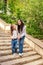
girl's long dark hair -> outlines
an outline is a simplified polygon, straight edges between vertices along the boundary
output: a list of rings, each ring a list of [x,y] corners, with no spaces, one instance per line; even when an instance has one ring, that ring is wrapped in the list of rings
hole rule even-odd
[[[18,31],[19,33],[22,32],[24,25],[23,21],[21,20],[20,19],[21,25],[18,25]]]

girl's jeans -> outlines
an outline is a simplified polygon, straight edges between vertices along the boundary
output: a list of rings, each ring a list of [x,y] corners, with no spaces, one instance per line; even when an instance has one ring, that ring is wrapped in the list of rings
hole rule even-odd
[[[23,45],[25,36],[23,36],[19,41],[19,53],[23,53]]]
[[[17,39],[12,39],[12,54],[17,52],[16,45],[17,43]]]

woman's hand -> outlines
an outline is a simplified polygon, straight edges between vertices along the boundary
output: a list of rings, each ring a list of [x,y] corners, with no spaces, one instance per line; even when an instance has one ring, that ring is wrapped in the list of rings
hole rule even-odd
[[[22,38],[20,37],[22,36],[18,35],[18,39]]]

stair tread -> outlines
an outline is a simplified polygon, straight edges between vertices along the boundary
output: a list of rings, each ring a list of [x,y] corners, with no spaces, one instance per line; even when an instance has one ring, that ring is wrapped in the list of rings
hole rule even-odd
[[[10,46],[0,46],[0,50],[7,50],[12,48],[11,44]],[[29,48],[29,46],[24,45],[23,47],[25,48]]]
[[[0,38],[0,40],[4,39],[2,40],[9,40],[7,39],[11,40],[11,38]]]
[[[11,46],[0,46],[0,49],[11,48]]]
[[[11,41],[10,43],[6,42],[8,43],[0,43],[0,45],[4,45],[11,44]],[[26,45],[28,44],[23,44]]]
[[[1,41],[12,41],[10,40],[0,40]]]
[[[31,56],[24,58],[26,57],[18,59],[10,61],[4,62],[0,65],[15,65],[17,63],[22,63],[28,61],[28,62],[33,61],[42,57],[39,55],[33,55],[35,56]]]
[[[33,62],[25,64],[23,65],[37,65],[41,64],[39,65],[43,64],[43,59],[38,59],[40,60],[37,60]]]
[[[0,46],[6,46],[7,45],[8,46],[12,44],[10,43],[6,42],[8,43],[0,43]]]
[[[4,56],[0,57],[0,61],[3,61],[8,60],[14,58],[14,59],[18,57],[19,57],[19,55],[15,55],[15,58],[14,55],[7,55],[9,56]],[[25,56],[29,56],[37,54],[38,53],[34,51],[30,51],[32,52],[23,53],[23,58]]]
[[[8,47],[6,46],[11,46],[11,43],[0,43],[0,48],[1,46],[4,47],[2,46]],[[25,44],[24,44],[25,48],[26,46],[29,47],[29,45]]]
[[[0,38],[4,39],[3,38],[7,39],[6,38],[8,39],[9,38],[11,39],[11,37],[3,37],[4,36],[0,37]]]
[[[0,54],[12,53],[10,52],[13,51],[8,49],[6,52],[6,50],[2,51],[4,50],[0,50]],[[32,48],[24,48],[23,51],[28,51],[32,50]]]
[[[9,46],[0,46],[0,51],[3,50],[8,50],[12,48],[11,45]]]
[[[0,37],[11,37],[11,35],[7,36],[9,35],[4,35],[0,34]]]

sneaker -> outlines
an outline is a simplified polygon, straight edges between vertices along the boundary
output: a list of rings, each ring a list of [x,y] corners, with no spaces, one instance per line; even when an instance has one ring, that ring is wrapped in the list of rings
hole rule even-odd
[[[19,56],[22,57],[23,53],[19,53]]]
[[[13,55],[15,56],[17,54],[14,53]]]

